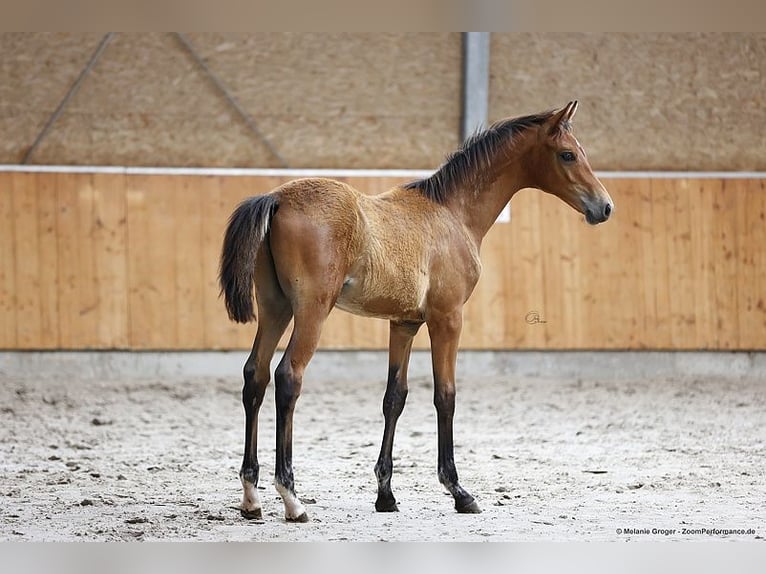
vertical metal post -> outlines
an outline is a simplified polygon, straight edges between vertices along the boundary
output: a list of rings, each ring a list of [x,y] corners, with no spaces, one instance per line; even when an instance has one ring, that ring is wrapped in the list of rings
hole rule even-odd
[[[464,32],[463,37],[463,91],[461,137],[463,141],[479,129],[486,126],[488,117],[489,81],[490,32]]]

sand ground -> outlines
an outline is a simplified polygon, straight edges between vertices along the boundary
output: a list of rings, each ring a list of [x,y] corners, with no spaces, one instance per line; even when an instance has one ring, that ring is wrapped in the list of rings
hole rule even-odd
[[[414,378],[395,442],[393,487],[401,512],[376,514],[374,466],[381,438],[383,381],[374,377],[354,383],[313,380],[309,369],[296,413],[294,453],[296,488],[312,517],[308,524],[287,524],[272,480],[274,460],[274,400],[270,389],[261,413],[260,442],[262,521],[246,521],[236,509],[241,495],[237,473],[241,461],[243,416],[238,378],[185,378],[97,380],[88,377],[38,380],[14,377],[0,383],[0,540],[58,541],[87,540],[315,541],[346,540],[372,541],[689,540],[762,540],[766,533],[766,383],[757,379],[705,377],[609,382],[502,377],[459,379],[454,448],[462,485],[480,502],[482,515],[458,515],[436,476],[436,424],[430,380]],[[699,529],[741,530],[735,533],[705,533]]]

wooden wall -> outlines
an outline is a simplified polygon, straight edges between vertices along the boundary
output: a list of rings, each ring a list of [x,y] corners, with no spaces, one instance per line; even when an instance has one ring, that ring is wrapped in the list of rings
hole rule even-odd
[[[512,202],[512,223],[494,225],[481,250],[485,272],[466,310],[462,347],[481,349],[766,349],[766,192],[764,179],[634,179],[603,179],[617,205],[613,220],[593,228],[557,199],[533,190],[522,190]],[[245,348],[250,346],[255,327],[230,324],[218,294],[216,276],[222,231],[232,208],[244,197],[269,190],[287,178],[244,176],[200,176],[0,172],[0,349],[210,349]],[[387,343],[387,322],[358,318],[336,310],[324,331],[322,348],[383,349]],[[345,178],[366,193],[377,193],[402,180],[393,178]],[[428,346],[424,328],[416,340],[420,347]],[[529,312],[536,312],[542,322],[528,323]]]

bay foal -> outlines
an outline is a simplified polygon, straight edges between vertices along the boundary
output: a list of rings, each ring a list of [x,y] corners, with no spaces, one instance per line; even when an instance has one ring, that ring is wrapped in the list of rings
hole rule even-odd
[[[556,195],[594,224],[606,221],[614,207],[611,198],[591,170],[584,151],[572,133],[571,122],[578,102],[571,102],[561,110],[500,121],[466,141],[431,177],[391,189],[377,196],[365,196],[343,182],[317,178],[293,180],[267,194],[247,199],[233,212],[226,231],[221,259],[220,281],[230,319],[244,323],[255,319],[253,287],[257,304],[257,334],[244,370],[245,446],[240,476],[244,492],[240,512],[247,518],[261,518],[261,503],[256,489],[259,473],[257,454],[258,413],[270,378],[270,362],[280,338],[293,318],[294,328],[285,352],[275,372],[276,430],[275,486],[283,499],[287,521],[306,522],[309,517],[295,493],[292,463],[293,412],[302,387],[303,374],[316,349],[323,325],[333,306],[363,316],[390,320],[388,381],[383,402],[384,428],[381,448],[375,471],[379,486],[375,509],[382,512],[398,510],[391,487],[392,449],[396,425],[407,396],[407,369],[414,335],[425,322],[430,336],[438,430],[438,478],[453,496],[458,513],[480,512],[474,498],[460,485],[453,457],[453,417],[455,405],[455,367],[464,306],[479,278],[481,241],[503,208],[519,189],[531,187]]]

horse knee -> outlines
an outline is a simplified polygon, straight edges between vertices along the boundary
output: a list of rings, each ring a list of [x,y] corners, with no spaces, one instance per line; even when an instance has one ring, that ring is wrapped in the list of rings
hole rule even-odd
[[[247,466],[243,463],[243,466],[241,467],[239,475],[242,481],[251,484],[257,485],[259,477],[259,472],[260,468],[259,463],[255,460],[251,460]]]

